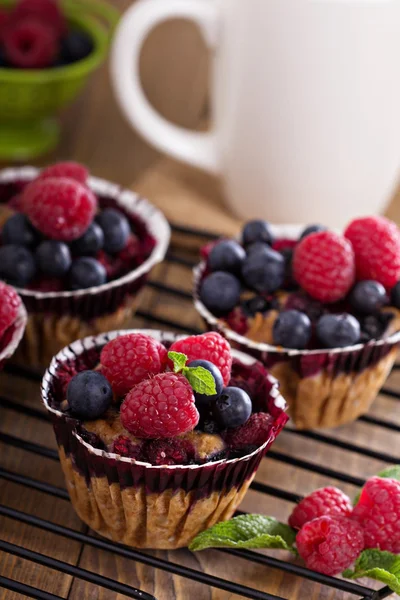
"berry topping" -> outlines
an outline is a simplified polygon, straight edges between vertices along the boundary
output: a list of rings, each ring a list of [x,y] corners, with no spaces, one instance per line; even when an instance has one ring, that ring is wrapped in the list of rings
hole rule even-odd
[[[233,449],[240,450],[247,448],[249,446],[253,446],[257,447],[262,445],[269,439],[274,420],[272,416],[266,413],[255,413],[250,416],[246,423],[235,429],[228,430],[225,436],[225,440]]]
[[[5,30],[3,36],[3,41],[6,57],[9,62],[12,66],[24,69],[39,69],[50,66],[57,54],[57,40],[53,30],[49,24],[38,19],[30,17],[20,21],[12,21]]]
[[[263,313],[267,312],[270,308],[270,304],[264,296],[255,296],[248,300],[245,300],[242,304],[242,309],[247,316],[253,316],[257,313]]]
[[[19,287],[23,287],[29,283],[33,278],[36,272],[36,266],[33,254],[26,248],[23,246],[11,244],[0,247],[0,278],[4,279],[11,284]]]
[[[200,297],[205,306],[213,313],[219,315],[229,313],[236,305],[239,301],[240,297],[241,286],[239,280],[232,274],[221,271],[217,271],[207,276],[201,283],[200,292]]]
[[[129,221],[120,211],[110,208],[104,210],[96,217],[96,221],[103,231],[104,235],[104,250],[109,253],[112,254],[120,252],[126,245],[131,232]]]
[[[3,335],[6,330],[13,323],[17,316],[21,301],[18,295],[14,289],[3,282],[0,282],[0,335]]]
[[[67,392],[67,401],[72,414],[82,419],[97,419],[108,409],[112,402],[113,398],[113,392],[110,384],[106,378],[100,372],[87,370],[79,373],[72,378],[68,385]]]
[[[94,47],[92,39],[83,31],[76,30],[68,32],[68,35],[61,40],[61,64],[68,64],[76,62],[85,58],[91,54]]]
[[[358,343],[360,340],[360,325],[357,319],[352,315],[344,313],[345,314],[327,314],[322,316],[319,320],[317,324],[316,332],[319,340],[324,347],[331,348],[351,346]]]
[[[148,461],[153,465],[179,465],[188,464],[194,459],[195,453],[194,448],[189,441],[176,438],[175,439],[163,440],[155,440],[148,443],[146,450]]]
[[[384,287],[377,281],[368,280],[364,281],[358,282],[353,289],[350,295],[350,304],[356,312],[367,315],[377,313],[385,304],[387,300],[386,291]]]
[[[353,508],[349,497],[336,487],[324,487],[316,490],[309,495],[302,499],[292,512],[288,521],[289,525],[295,529],[300,529],[308,522],[316,518],[326,515],[340,515],[346,517],[350,516]]]
[[[395,553],[400,553],[400,482],[390,478],[371,477],[363,487],[359,500],[353,511],[352,517],[364,528],[365,542],[365,548],[376,548]]]
[[[187,365],[188,368],[202,367],[203,368],[210,372],[214,379],[215,384],[216,392],[215,394],[203,394],[198,392],[194,392],[196,404],[198,408],[209,406],[211,402],[217,398],[222,392],[224,383],[222,377],[221,373],[215,365],[209,361],[198,359],[190,362]]]
[[[384,333],[387,329],[392,316],[390,313],[383,313],[376,315],[369,315],[361,319],[360,324],[361,324],[362,336],[366,339],[363,341],[369,341],[373,339],[378,339],[382,337]]]
[[[400,281],[396,283],[391,292],[391,304],[397,308],[400,309]]]
[[[255,251],[248,255],[243,264],[242,271],[243,279],[247,286],[254,289],[260,293],[269,293],[275,291],[283,284],[285,277],[285,261],[282,255],[278,252],[266,246],[264,249]]]
[[[390,289],[395,285],[400,278],[400,232],[396,224],[384,217],[376,216],[371,216],[353,220],[347,228],[344,235],[351,243],[354,249],[357,279],[362,280],[375,280],[382,284],[385,288]]]
[[[302,233],[299,239],[301,240],[313,233],[316,233],[328,230],[325,226],[317,224],[313,224],[315,225],[310,225],[305,228]]]
[[[120,336],[109,342],[105,345],[101,353],[100,360],[102,367],[102,371],[110,382],[115,393],[122,397],[137,384],[152,375],[157,374],[165,370],[167,363],[167,350],[161,343],[147,335],[141,334],[129,334]]]
[[[38,178],[38,179],[57,178],[67,178],[72,179],[84,185],[86,184],[89,176],[89,173],[86,167],[79,163],[71,161],[67,161],[65,162],[60,162],[56,164],[50,166],[42,170]]]
[[[38,247],[36,251],[36,259],[38,268],[43,274],[56,277],[61,277],[67,273],[71,265],[71,257],[69,248],[65,243],[52,240],[48,240],[42,242]]]
[[[246,256],[246,254],[242,247],[234,240],[223,240],[215,245],[210,252],[208,259],[208,265],[211,271],[226,271],[240,275],[241,269]]]
[[[334,516],[322,516],[305,524],[296,537],[297,550],[308,568],[327,575],[335,575],[347,568],[354,562],[364,547],[364,536],[362,528],[356,522],[344,517]]]
[[[214,417],[223,428],[235,428],[247,422],[252,412],[252,403],[248,394],[242,389],[235,387],[226,387],[217,399],[213,408]]]
[[[285,348],[291,348],[302,349],[306,347],[311,337],[312,328],[310,319],[307,315],[296,310],[288,310],[280,313],[273,325],[273,335],[274,343]]]
[[[97,204],[96,198],[90,190],[81,184],[70,178],[54,178],[39,179],[31,183],[24,192],[24,204],[25,210],[33,225],[46,236],[53,239],[65,241],[71,241],[80,237],[86,231],[94,217]]]
[[[70,246],[71,250],[74,255],[80,255],[84,256],[97,254],[97,252],[103,248],[104,242],[104,235],[103,231],[99,225],[95,221],[89,225],[89,226],[85,233],[78,239],[73,241]]]
[[[209,361],[218,367],[223,377],[224,385],[228,384],[231,376],[232,358],[230,345],[218,332],[211,332],[200,335],[187,337],[173,343],[169,350],[186,355],[189,361],[200,359]]]
[[[74,261],[70,270],[70,284],[72,290],[84,289],[103,285],[107,279],[107,274],[103,265],[98,261],[93,258],[87,257],[83,257]]]
[[[271,247],[267,244],[263,242],[255,242],[246,247],[246,251],[247,255],[249,255],[255,252],[257,252],[265,250]],[[278,249],[274,247],[273,249],[278,251]]]
[[[7,219],[2,230],[2,240],[3,244],[14,244],[31,247],[36,245],[39,240],[39,234],[34,230],[27,217],[21,213],[16,213]]]
[[[114,440],[110,449],[110,452],[117,454],[124,457],[131,458],[138,460],[142,459],[143,442],[137,443],[133,442],[130,438],[126,436],[120,435]]]
[[[308,294],[320,301],[330,303],[340,300],[347,294],[354,282],[355,272],[354,252],[350,243],[344,237],[329,231],[323,231],[309,235],[302,240],[295,249],[293,259],[293,274],[295,279]]]
[[[28,18],[32,18],[45,23],[54,31],[57,36],[61,36],[65,33],[67,25],[59,4],[58,0],[19,0],[12,12],[11,17],[13,22],[24,20]]]
[[[134,435],[143,438],[167,438],[176,436],[193,430],[199,421],[199,415],[196,407],[192,387],[183,375],[172,373],[161,373],[136,385],[127,395],[121,406],[121,421],[124,427]]]
[[[260,220],[254,220],[247,223],[244,227],[242,233],[242,237],[243,245],[247,246],[256,242],[263,242],[266,244],[271,245],[273,241],[273,236],[272,232],[271,227],[266,221]]]

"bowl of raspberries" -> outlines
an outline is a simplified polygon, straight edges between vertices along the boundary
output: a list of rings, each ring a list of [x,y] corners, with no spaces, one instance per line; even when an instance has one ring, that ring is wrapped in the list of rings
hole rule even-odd
[[[61,2],[57,0],[0,0],[0,84],[2,92],[0,96],[0,127],[3,134],[0,138],[0,160],[27,160],[47,152],[56,146],[60,132],[56,113],[73,101],[85,83],[89,75],[106,57],[112,32],[118,20],[118,12],[102,0]]]

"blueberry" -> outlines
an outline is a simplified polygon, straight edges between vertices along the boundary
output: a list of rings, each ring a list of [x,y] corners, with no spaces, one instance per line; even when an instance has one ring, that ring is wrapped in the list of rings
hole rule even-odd
[[[242,233],[242,237],[243,245],[247,246],[256,242],[263,242],[266,244],[271,245],[273,241],[273,236],[270,224],[263,220],[255,220],[247,222],[244,227]]]
[[[246,316],[253,316],[257,313],[263,313],[267,312],[270,308],[270,304],[265,297],[261,296],[255,296],[248,300],[242,301],[242,309]]]
[[[206,307],[213,313],[219,315],[228,313],[239,303],[241,288],[240,283],[234,275],[220,271],[217,271],[207,276],[202,282],[200,290],[200,298]]]
[[[67,273],[71,266],[71,256],[69,248],[66,243],[52,240],[45,240],[38,247],[35,255],[38,268],[44,274],[55,277],[61,277]]]
[[[253,254],[251,253],[262,251],[271,247],[267,244],[263,242],[255,242],[246,247],[246,251],[248,255]]]
[[[318,338],[324,347],[332,348],[350,346],[359,342],[360,338],[360,325],[357,319],[353,316],[344,312],[343,314],[327,314],[322,316],[318,321],[316,330]]]
[[[254,289],[260,293],[270,293],[281,287],[285,278],[285,261],[283,257],[280,253],[268,248],[264,249],[264,250],[250,254],[243,263],[242,272],[243,279],[247,286]]]
[[[84,31],[75,30],[70,32],[65,38],[61,40],[61,50],[59,60],[60,64],[69,64],[83,59],[90,55],[93,50],[94,46],[92,39]]]
[[[91,255],[95,255],[98,251],[102,249],[104,244],[104,234],[102,228],[95,222],[93,222],[82,236],[76,240],[72,242],[70,246],[72,253],[79,256]]]
[[[360,282],[355,285],[350,295],[350,303],[354,310],[363,314],[373,314],[379,311],[383,307],[387,300],[386,291],[384,287],[379,282],[370,280]]]
[[[319,232],[326,231],[327,229],[328,228],[319,224],[314,224],[306,227],[303,231],[299,239],[301,240],[313,233],[317,233]]]
[[[87,370],[79,373],[72,378],[68,385],[67,392],[67,400],[72,414],[82,419],[95,419],[100,417],[108,409],[112,402],[113,398],[113,392],[110,384],[106,378],[100,372]]]
[[[109,253],[117,253],[125,247],[131,232],[130,224],[127,218],[119,211],[111,208],[107,208],[100,213],[96,218],[96,221],[103,231],[104,235],[104,250]]]
[[[273,328],[273,335],[274,343],[285,348],[302,349],[306,347],[311,337],[312,329],[311,322],[309,318],[306,314],[296,310],[290,310],[281,312],[275,321]]]
[[[33,278],[36,272],[36,266],[34,257],[31,251],[22,245],[10,244],[0,247],[0,278],[5,280],[11,284],[20,287],[26,286]]]
[[[29,220],[23,213],[17,213],[13,215],[6,221],[2,230],[2,239],[4,244],[14,244],[31,247],[36,245],[39,241],[40,237],[39,233],[34,229]]]
[[[400,281],[396,283],[396,285],[392,288],[391,295],[391,304],[397,308],[400,309]]]
[[[252,403],[248,394],[243,390],[237,387],[226,387],[217,399],[214,406],[214,415],[218,423],[224,428],[236,428],[243,424],[248,420],[252,413]]]
[[[388,323],[382,321],[379,316],[369,315],[361,320],[361,327],[362,335],[365,339],[366,342],[375,339],[375,340],[381,338],[383,334],[387,327]]]
[[[227,271],[236,274],[240,274],[242,265],[246,256],[244,249],[238,243],[233,240],[223,240],[214,246],[210,253],[208,260],[208,265],[211,271]]]
[[[90,288],[91,287],[99,286],[105,283],[107,279],[106,271],[103,265],[95,259],[87,257],[83,257],[73,261],[70,271],[70,283],[73,290]]]
[[[217,434],[219,433],[221,429],[220,427],[215,420],[214,420],[210,418],[204,420],[201,425],[202,425],[201,428],[204,433],[214,435],[212,434]]]
[[[186,365],[189,367],[202,367],[211,373],[214,379],[216,388],[216,394],[212,395],[200,394],[195,392],[194,394],[196,402],[198,408],[206,407],[221,394],[223,387],[223,379],[221,373],[217,367],[211,362],[204,360],[199,359],[191,361]]]

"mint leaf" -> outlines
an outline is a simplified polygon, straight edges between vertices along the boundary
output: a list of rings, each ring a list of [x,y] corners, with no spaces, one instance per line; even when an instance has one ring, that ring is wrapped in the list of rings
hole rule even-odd
[[[242,548],[267,548],[282,549],[290,551],[296,554],[294,546],[296,532],[290,527],[277,521],[273,518],[255,514],[250,514],[246,515],[241,515],[225,522],[218,523],[211,528],[197,535],[189,547],[192,552],[210,548],[225,547]]]
[[[174,368],[174,372],[177,373],[181,371],[185,366],[187,361],[187,357],[185,354],[177,352],[172,351],[168,351],[168,358],[173,361]]]
[[[216,387],[215,380],[212,374],[206,368],[200,367],[184,367],[182,371],[183,374],[187,379],[195,392],[202,394],[209,395],[215,395],[217,392]]]
[[[385,584],[396,593],[400,595],[400,556],[392,553],[375,549],[370,549],[362,552],[356,562],[353,571],[350,568],[343,572],[343,577],[351,579],[357,579],[367,577],[377,580]]]
[[[379,477],[384,478],[391,478],[400,481],[400,465],[393,465],[386,468],[376,475]],[[361,494],[362,489],[356,496],[353,503],[354,507],[358,502]]]

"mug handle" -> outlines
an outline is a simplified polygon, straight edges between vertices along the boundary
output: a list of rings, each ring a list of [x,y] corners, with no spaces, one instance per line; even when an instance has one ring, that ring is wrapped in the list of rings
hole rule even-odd
[[[175,18],[181,18],[194,21],[200,29],[209,48],[216,48],[218,15],[214,0],[153,0],[139,0],[139,2],[131,7],[123,17],[116,31],[111,54],[111,73],[117,98],[126,117],[142,136],[160,150],[179,160],[213,173],[217,173],[219,169],[216,131],[212,130],[208,132],[192,132],[173,124],[159,114],[146,99],[140,82],[139,63],[141,48],[150,31],[159,23]]]

